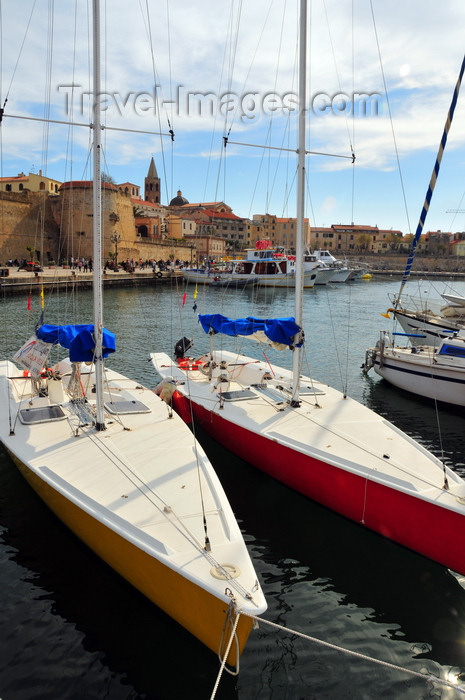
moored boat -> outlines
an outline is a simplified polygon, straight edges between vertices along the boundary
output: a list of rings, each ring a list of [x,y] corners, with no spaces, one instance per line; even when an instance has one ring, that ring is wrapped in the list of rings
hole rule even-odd
[[[246,249],[244,259],[232,260],[232,278],[243,280],[251,279],[257,280],[259,286],[295,288],[296,284],[296,256],[287,254],[282,248],[274,248],[269,240],[258,240],[254,248]],[[316,262],[303,271],[303,288],[312,288],[316,280],[316,272],[319,266]]]
[[[395,542],[412,549],[460,573],[465,573],[465,481],[431,453],[380,415],[335,389],[304,374],[302,370],[305,336],[302,309],[303,270],[305,166],[305,112],[301,109],[298,116],[297,223],[295,317],[232,319],[218,314],[199,314],[199,323],[211,342],[209,352],[197,358],[186,357],[189,346],[173,360],[165,353],[152,353],[152,361],[170,391],[169,401],[187,422],[192,419],[221,444],[255,467],[306,496]],[[225,347],[225,335],[237,339],[249,338],[292,353],[292,370],[272,362],[265,352],[263,360]],[[305,105],[306,29],[306,0],[301,0],[299,100]]]
[[[442,299],[433,300],[409,295],[404,295],[397,301],[395,306],[388,309],[387,314],[392,314],[394,319],[399,323],[405,333],[409,334],[412,345],[425,345],[438,346],[443,339],[465,329],[465,306],[461,301],[461,297],[455,295],[441,294]]]
[[[382,331],[376,346],[367,350],[363,367],[366,374],[372,367],[376,374],[395,386],[419,396],[458,406],[465,406],[465,332],[442,340],[437,347],[426,345],[413,345],[399,346],[394,344],[394,336],[388,332]]]
[[[233,667],[237,664],[254,622],[249,615],[258,615],[267,607],[237,521],[212,466],[193,434],[163,400],[163,389],[158,393],[109,368],[104,360],[116,351],[116,336],[103,327],[102,209],[100,51],[100,0],[93,0],[93,46],[92,127],[93,139],[93,324],[46,325],[43,306],[34,334],[12,358],[0,361],[0,440],[26,480],[49,507],[93,551],[144,595]]]

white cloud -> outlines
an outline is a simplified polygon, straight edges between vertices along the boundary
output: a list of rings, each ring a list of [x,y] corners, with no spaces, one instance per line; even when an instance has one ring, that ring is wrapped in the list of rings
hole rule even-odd
[[[297,2],[214,3],[210,0],[149,3],[150,25],[137,4],[111,0],[102,23],[102,90],[109,94],[106,124],[136,130],[168,131],[167,116],[177,136],[174,144],[157,136],[105,131],[105,150],[110,173],[118,180],[142,183],[153,153],[161,176],[181,187],[190,201],[215,198],[221,166],[225,189],[223,193],[238,215],[249,212],[252,191],[255,205],[262,211],[266,204],[279,214],[294,180],[291,154],[228,145],[225,155],[221,136],[231,126],[230,140],[295,148],[295,126],[276,114],[271,121],[259,107],[271,92],[280,98],[296,92]],[[348,119],[330,114],[310,119],[310,148],[332,153],[349,154],[351,142],[357,157],[355,169],[362,181],[369,175],[369,189],[360,193],[356,209],[362,222],[397,228],[404,222],[393,133],[408,187],[426,186],[430,173],[424,162],[433,164],[462,58],[461,28],[465,25],[465,4],[457,3],[440,4],[433,0],[406,0],[402,3],[355,0],[353,18],[350,5],[336,0],[313,0],[309,28],[309,96],[362,93],[382,96],[383,116]],[[3,8],[1,32],[3,36],[2,103],[7,95],[6,113],[43,116],[48,92],[52,103],[51,116],[56,119],[66,118],[66,90],[58,87],[75,83],[74,121],[89,121],[87,110],[80,114],[78,97],[89,90],[90,67],[88,4],[63,0],[54,4],[53,46],[49,38],[48,3],[38,0],[31,18],[33,0],[23,0],[20,7],[11,0]],[[3,174],[39,166],[45,129],[40,122],[3,119]],[[330,192],[353,166],[340,159],[317,157],[309,159],[315,198],[324,202],[352,200]],[[235,118],[208,115],[206,98],[200,111],[200,98],[177,103],[178,90],[188,95],[221,95],[230,89],[236,97],[239,108]],[[67,128],[50,126],[48,165],[57,179],[70,169],[64,162],[70,147]],[[86,129],[73,128],[73,172],[84,172],[90,138]],[[448,147],[448,165],[455,166],[465,142],[464,117],[454,120]],[[166,105],[157,113],[149,108],[156,81]],[[456,181],[450,180],[451,209],[460,195]],[[430,223],[432,229],[444,226],[439,211]],[[392,178],[388,196],[393,198],[386,207],[386,177]],[[386,84],[392,116],[391,127],[384,90]],[[372,221],[377,204],[383,215]],[[54,56],[48,73],[46,57]],[[423,170],[414,172],[417,157]],[[447,167],[439,176],[448,182]],[[463,114],[462,99],[457,108]],[[161,148],[167,152],[163,162]]]

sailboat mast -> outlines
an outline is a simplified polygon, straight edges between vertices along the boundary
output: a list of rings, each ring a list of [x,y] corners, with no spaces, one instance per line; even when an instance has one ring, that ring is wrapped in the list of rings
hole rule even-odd
[[[94,360],[96,380],[96,430],[105,430],[103,399],[103,358],[102,345],[103,323],[102,266],[102,228],[101,205],[101,145],[100,84],[100,4],[99,0],[93,0],[93,154],[93,299],[95,354]]]
[[[306,117],[306,55],[307,33],[307,0],[300,0],[299,59],[299,108],[298,125],[297,204],[296,268],[295,287],[295,322],[301,329],[303,326],[303,256],[305,201],[305,139]],[[299,387],[302,351],[300,347],[295,347],[293,355],[293,388],[291,405],[296,406],[300,405],[299,394]]]
[[[453,118],[465,70],[465,58],[464,56],[455,87],[451,103],[447,116],[435,163],[433,169],[425,199],[415,234],[412,243],[401,284],[394,306],[397,308],[400,303],[403,290],[409,277],[414,260],[417,246],[421,236],[433,193],[435,188],[444,151],[447,141],[450,128]]]

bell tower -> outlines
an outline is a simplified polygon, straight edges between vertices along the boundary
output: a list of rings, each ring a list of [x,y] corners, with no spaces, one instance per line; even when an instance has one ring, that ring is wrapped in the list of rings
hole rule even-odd
[[[145,192],[144,197],[145,201],[150,202],[156,204],[160,204],[160,179],[158,176],[155,164],[153,157],[152,156],[149,168],[148,173],[145,179]]]

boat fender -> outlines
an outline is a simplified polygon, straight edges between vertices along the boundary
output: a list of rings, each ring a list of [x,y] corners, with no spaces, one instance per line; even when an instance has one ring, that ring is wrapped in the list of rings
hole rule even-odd
[[[162,272],[158,271],[155,276],[157,277],[155,278],[162,278]]]
[[[176,384],[173,380],[169,379],[164,379],[155,387],[154,392],[157,395],[164,401],[169,404],[171,403],[172,396],[176,388]]]

